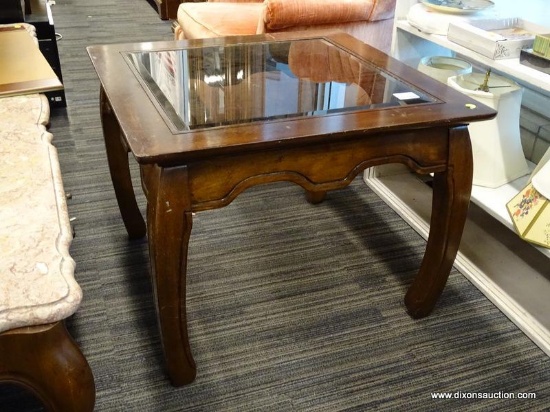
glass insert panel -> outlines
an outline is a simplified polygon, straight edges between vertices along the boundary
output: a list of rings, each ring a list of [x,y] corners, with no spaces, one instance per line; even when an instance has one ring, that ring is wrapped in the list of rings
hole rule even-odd
[[[149,92],[159,103],[167,119],[176,131],[183,131],[263,120],[293,117],[314,116],[353,110],[365,110],[377,108],[436,102],[434,98],[423,93],[379,70],[373,65],[358,58],[322,39],[309,39],[289,42],[252,43],[212,47],[126,53],[126,57]]]

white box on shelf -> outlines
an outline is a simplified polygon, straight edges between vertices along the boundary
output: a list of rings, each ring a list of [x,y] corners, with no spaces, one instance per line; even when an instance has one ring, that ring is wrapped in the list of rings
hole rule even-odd
[[[466,22],[450,22],[448,32],[448,39],[469,49],[495,60],[514,58],[518,58],[522,49],[527,48],[532,48],[534,40],[536,34],[541,34],[550,32],[549,28],[532,23],[519,18],[511,17],[512,18],[494,19],[477,19]]]

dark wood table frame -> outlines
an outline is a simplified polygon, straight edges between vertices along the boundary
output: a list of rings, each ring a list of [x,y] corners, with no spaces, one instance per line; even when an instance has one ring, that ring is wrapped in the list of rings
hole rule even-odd
[[[308,202],[321,202],[328,191],[345,187],[365,168],[388,163],[400,163],[421,174],[433,173],[433,210],[427,247],[418,274],[405,295],[405,304],[411,316],[417,318],[428,315],[434,307],[445,285],[459,246],[469,203],[472,178],[472,156],[467,124],[472,121],[485,120],[496,116],[494,111],[344,34],[325,36],[354,54],[370,61],[441,100],[428,106],[415,106],[345,113],[336,115],[251,123],[187,132],[183,136],[171,132],[138,81],[120,56],[120,52],[150,49],[151,45],[133,44],[89,47],[89,52],[101,81],[101,115],[110,171],[123,220],[130,238],[139,238],[148,233],[151,267],[158,318],[168,374],[173,385],[178,386],[194,381],[196,370],[189,343],[186,320],[186,289],[187,253],[194,212],[226,206],[244,190],[255,185],[279,181],[290,181],[304,187]],[[294,33],[262,37],[254,36],[184,42],[161,42],[152,47],[160,49],[180,48],[189,45],[211,45],[274,39],[296,39],[305,34]],[[147,225],[139,211],[131,181],[128,155],[130,151],[139,163],[143,187],[147,201]]]

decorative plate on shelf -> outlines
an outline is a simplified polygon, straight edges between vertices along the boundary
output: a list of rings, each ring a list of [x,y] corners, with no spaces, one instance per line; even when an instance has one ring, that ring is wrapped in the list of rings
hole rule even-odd
[[[422,4],[426,6],[435,10],[447,13],[462,14],[468,14],[473,13],[484,10],[494,5],[493,1],[487,0],[421,0]]]

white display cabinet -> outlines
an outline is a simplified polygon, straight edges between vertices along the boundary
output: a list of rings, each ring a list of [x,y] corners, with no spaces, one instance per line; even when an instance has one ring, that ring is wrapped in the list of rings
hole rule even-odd
[[[455,266],[542,349],[550,356],[550,249],[533,246],[520,239],[515,232],[505,204],[528,182],[529,174],[495,189],[478,186],[472,188],[472,205]],[[443,35],[425,33],[410,25],[407,20],[409,9],[419,1],[413,0],[397,0],[392,46],[392,56],[415,68],[423,56],[456,56],[468,61],[480,72],[490,67],[494,73],[513,79],[524,88],[523,103],[526,112],[524,122],[536,122],[530,126],[539,132],[546,131],[550,136],[550,75],[520,64],[518,58],[498,60],[493,60],[450,41]],[[431,189],[417,176],[399,167],[378,167],[365,170],[364,181],[425,238],[428,234],[431,205]],[[518,17],[543,26],[550,26],[548,2],[544,0],[493,0],[495,7],[485,12],[492,17]],[[534,161],[540,158],[548,146],[548,141],[541,138],[537,142],[537,150],[529,150]],[[526,139],[524,144],[535,144]],[[535,164],[529,160],[530,167],[534,168]]]

